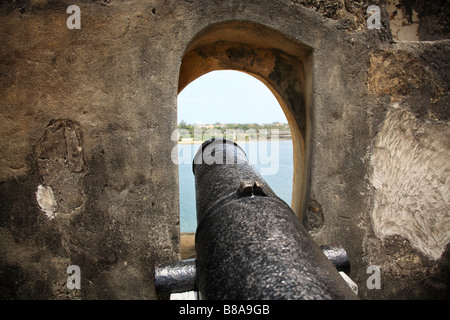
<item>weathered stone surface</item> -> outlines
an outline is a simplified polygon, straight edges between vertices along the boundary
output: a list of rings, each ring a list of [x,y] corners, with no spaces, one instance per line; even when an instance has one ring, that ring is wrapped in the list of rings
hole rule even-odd
[[[153,299],[153,264],[180,258],[178,167],[171,161],[172,133],[176,126],[176,101],[179,90],[206,71],[229,68],[251,73],[271,88],[289,116],[296,147],[294,210],[308,222],[318,244],[340,243],[348,251],[352,266],[351,278],[358,284],[361,298],[448,298],[448,211],[448,169],[442,159],[448,158],[448,126],[449,114],[448,9],[435,2],[428,7],[419,1],[296,1],[280,0],[174,1],[78,1],[81,11],[81,30],[66,28],[68,1],[8,1],[0,4],[0,238],[0,296],[9,299]],[[381,30],[366,29],[367,5],[378,4],[381,10]],[[382,269],[382,289],[367,289],[367,267],[376,264]],[[66,287],[68,265],[81,266],[81,290],[71,290]],[[401,31],[413,25],[414,33]]]
[[[412,54],[398,50],[393,52],[384,51],[375,53],[371,55],[369,73],[369,88],[375,95],[380,96],[385,94],[390,96],[393,101],[398,101],[410,94],[413,89],[424,84],[426,77],[426,73],[419,61]]]
[[[51,202],[46,204],[47,210],[52,212],[51,218],[53,218],[59,213],[71,213],[82,205],[84,196],[83,196],[81,182],[85,165],[83,157],[82,137],[78,124],[65,120],[59,120],[50,123],[41,139],[35,147],[34,154],[40,176],[42,177],[42,185],[38,186],[37,196],[42,200],[37,199],[40,206],[46,199]]]
[[[292,0],[293,3],[297,3],[303,5],[316,11],[327,18],[331,18],[340,22],[340,28],[349,30],[350,31],[365,29],[367,16],[366,17],[367,6],[373,5],[384,6],[384,1],[377,0],[373,1],[364,0],[362,1],[340,0],[322,1],[324,0]]]
[[[368,90],[378,97],[387,97],[393,102],[398,102],[413,111],[420,120],[445,121],[450,120],[449,99],[449,75],[440,71],[449,69],[449,61],[445,58],[449,53],[449,46],[445,44],[441,45],[432,42],[407,44],[394,44],[394,50],[382,50],[371,53],[368,72]]]
[[[389,110],[377,138],[371,160],[373,167],[372,184],[376,190],[372,218],[375,232],[381,239],[390,235],[400,235],[409,240],[411,244],[424,254],[432,259],[436,260],[440,258],[450,240],[450,216],[448,212],[450,201],[448,192],[450,185],[449,176],[450,172],[449,155],[450,128],[448,123],[442,123],[420,122],[412,113],[402,109],[397,105],[393,105]]]
[[[428,2],[415,0],[411,1],[401,0],[391,0],[387,2],[387,9],[390,15],[390,25],[394,39],[401,41],[423,41],[449,39],[450,34],[449,7],[447,1],[443,0]]]

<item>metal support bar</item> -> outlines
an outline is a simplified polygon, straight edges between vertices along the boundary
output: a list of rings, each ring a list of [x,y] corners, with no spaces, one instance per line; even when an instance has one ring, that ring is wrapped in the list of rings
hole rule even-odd
[[[350,261],[347,253],[343,247],[339,245],[330,245],[326,246],[321,246],[321,248],[326,257],[331,261],[338,271],[340,271],[344,272],[348,274],[350,273]]]
[[[168,299],[171,293],[179,293],[188,291],[197,290],[196,281],[196,263],[195,259],[187,259],[184,260],[161,264],[155,266],[155,289],[158,299]]]

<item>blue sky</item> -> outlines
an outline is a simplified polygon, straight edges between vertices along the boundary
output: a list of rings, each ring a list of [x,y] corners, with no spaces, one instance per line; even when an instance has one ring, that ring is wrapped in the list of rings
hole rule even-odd
[[[267,87],[261,82],[255,78],[242,72],[234,71],[213,71],[191,82],[178,96],[178,123],[182,120],[189,124],[199,123],[200,124],[209,124],[218,122],[223,123],[258,123],[287,122],[284,114],[276,99]]]

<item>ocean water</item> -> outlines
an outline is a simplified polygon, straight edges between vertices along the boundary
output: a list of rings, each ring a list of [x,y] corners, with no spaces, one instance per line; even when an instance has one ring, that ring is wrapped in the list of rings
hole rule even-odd
[[[291,205],[293,170],[293,151],[292,140],[280,140],[276,142],[267,141],[261,142],[251,141],[253,142],[238,143],[245,151],[250,161],[261,174],[276,194],[288,204]],[[194,156],[201,144],[178,144],[180,199],[180,232],[195,232],[197,226],[196,215],[195,192],[195,182],[192,170],[192,160]]]

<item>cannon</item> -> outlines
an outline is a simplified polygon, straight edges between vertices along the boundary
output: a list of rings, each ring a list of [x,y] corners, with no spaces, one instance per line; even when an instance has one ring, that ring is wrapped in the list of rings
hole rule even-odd
[[[338,271],[348,271],[349,261],[346,252],[341,247],[323,248],[316,244],[289,206],[278,197],[263,178],[249,161],[244,151],[236,143],[223,139],[212,139],[204,142],[193,159],[193,171],[195,178],[197,218],[197,227],[195,241],[196,259],[158,265],[155,269],[155,289],[159,296],[170,293],[191,290],[196,290],[200,299],[211,300],[292,300],[315,299],[356,299],[355,295]]]

